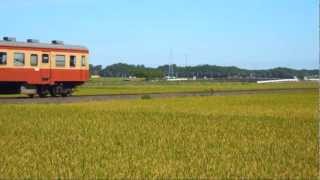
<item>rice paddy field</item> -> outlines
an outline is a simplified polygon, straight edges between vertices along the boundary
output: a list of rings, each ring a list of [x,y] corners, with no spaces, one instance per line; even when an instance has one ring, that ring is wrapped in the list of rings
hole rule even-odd
[[[91,102],[64,104],[12,104],[0,105],[0,178],[72,178],[76,179],[101,178],[203,178],[284,178],[310,179],[319,177],[318,110],[318,93],[314,90],[307,90],[303,92],[268,94],[203,97],[193,97],[139,100],[120,100],[104,102]]]
[[[118,94],[135,94],[158,93],[168,93],[191,92],[225,91],[236,90],[252,90],[275,89],[283,89],[306,88],[318,88],[318,84],[315,82],[281,83],[275,84],[258,84],[254,82],[217,82],[210,80],[186,81],[174,82],[162,81],[164,80],[156,81],[144,81],[144,79],[138,79],[127,81],[123,79],[119,78],[101,78],[99,79],[91,79],[88,83],[76,89],[75,95],[95,95]]]

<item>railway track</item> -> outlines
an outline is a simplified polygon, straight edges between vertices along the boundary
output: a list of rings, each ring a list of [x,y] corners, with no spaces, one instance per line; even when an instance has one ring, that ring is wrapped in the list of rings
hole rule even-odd
[[[156,93],[134,94],[123,94],[115,95],[117,94],[101,95],[89,95],[65,97],[53,97],[41,98],[35,97],[37,98],[19,97],[0,97],[0,104],[23,104],[46,103],[72,103],[77,102],[100,101],[118,100],[123,99],[139,99],[143,97],[141,96],[147,95],[151,98],[164,98],[179,97],[202,96],[221,96],[240,95],[261,94],[280,93],[299,92],[312,91],[317,92],[318,88],[297,88],[295,89],[278,89],[244,90],[232,90],[222,91],[200,92],[187,92],[165,93]]]

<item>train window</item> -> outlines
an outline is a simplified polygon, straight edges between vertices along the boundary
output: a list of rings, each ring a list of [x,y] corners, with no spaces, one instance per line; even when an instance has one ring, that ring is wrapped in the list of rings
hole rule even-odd
[[[76,56],[70,56],[70,67],[75,67],[76,65]]]
[[[0,52],[0,65],[6,65],[7,63],[7,53],[5,52]]]
[[[81,59],[81,64],[82,66],[86,66],[86,61],[85,56],[82,56]]]
[[[14,53],[14,65],[19,66],[24,66],[25,60],[25,54],[23,53]]]
[[[37,66],[38,64],[38,55],[36,54],[31,54],[30,59],[30,65],[33,66]]]
[[[59,67],[65,67],[65,56],[63,55],[56,55],[56,66]]]
[[[42,63],[44,64],[49,63],[49,55],[47,54],[42,54]]]

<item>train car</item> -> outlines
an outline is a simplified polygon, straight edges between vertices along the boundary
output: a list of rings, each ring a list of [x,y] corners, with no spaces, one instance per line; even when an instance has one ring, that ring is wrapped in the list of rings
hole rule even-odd
[[[41,43],[37,40],[29,39],[25,42],[18,42],[15,38],[5,37],[0,42],[0,94],[12,94],[21,93],[29,95],[31,97],[38,95],[41,97],[45,97],[50,94],[52,96],[63,96],[63,97],[71,95],[75,87],[84,84],[89,78],[89,66],[88,62],[89,54],[89,49],[83,46],[66,45],[61,41],[54,40],[52,43]]]

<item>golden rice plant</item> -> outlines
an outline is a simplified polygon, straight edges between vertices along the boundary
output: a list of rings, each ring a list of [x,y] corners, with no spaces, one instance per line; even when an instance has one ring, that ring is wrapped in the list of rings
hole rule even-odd
[[[318,130],[317,109],[317,93],[308,91],[304,93],[229,96],[225,97],[197,97],[139,100],[121,100],[105,102],[93,102],[66,104],[0,105],[0,178],[112,178],[244,178],[314,178],[318,176],[319,159],[317,137]]]

